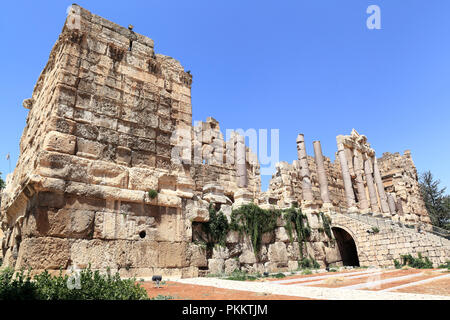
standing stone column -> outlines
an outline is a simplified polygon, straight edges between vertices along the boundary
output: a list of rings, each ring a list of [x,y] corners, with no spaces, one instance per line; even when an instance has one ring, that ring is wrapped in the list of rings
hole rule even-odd
[[[384,215],[389,215],[390,211],[388,202],[381,176],[380,172],[375,155],[374,155],[372,159],[374,166],[374,176],[380,200],[381,209]]]
[[[346,197],[347,204],[349,209],[349,211],[355,211],[356,208],[355,203],[355,199],[352,184],[351,178],[347,161],[345,153],[345,148],[343,144],[342,143],[338,143],[338,155],[340,163],[343,178],[344,186]]]
[[[246,187],[248,182],[247,180],[246,157],[245,137],[237,134],[236,139],[236,170],[237,174],[238,186],[240,188],[244,188]]]
[[[296,141],[297,143],[297,147],[298,157],[300,165],[300,173],[302,182],[302,186],[303,200],[308,201],[314,201],[312,190],[310,175],[309,167],[308,166],[307,155],[304,140],[304,134],[299,134]]]
[[[367,213],[369,208],[368,200],[367,199],[366,192],[363,179],[364,166],[363,163],[362,155],[359,151],[355,150],[354,159],[355,159],[355,163],[354,167],[356,177],[355,180],[357,188],[358,194],[358,200],[359,208],[361,211],[361,213]]]
[[[394,196],[390,193],[387,194],[389,208],[392,216],[396,214],[396,203]]]
[[[365,157],[367,158],[364,161],[364,168],[366,179],[366,181],[369,193],[371,208],[374,214],[375,213],[380,213],[378,205],[378,200],[374,182],[373,179],[371,162],[369,157]]]
[[[313,144],[314,151],[318,177],[320,187],[321,197],[324,204],[327,203],[331,203],[329,195],[328,184],[327,176],[326,175],[323,157],[320,141],[314,141]]]

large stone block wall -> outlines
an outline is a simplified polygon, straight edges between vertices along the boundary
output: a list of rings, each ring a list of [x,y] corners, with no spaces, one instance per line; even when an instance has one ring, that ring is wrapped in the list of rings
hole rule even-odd
[[[448,260],[450,256],[450,240],[427,233],[421,233],[400,228],[396,226],[384,227],[379,227],[379,233],[367,232],[372,230],[373,226],[349,217],[344,214],[332,214],[333,223],[333,227],[343,229],[351,235],[356,244],[359,261],[361,266],[384,266],[382,267],[394,266],[394,258],[401,262],[401,255],[410,254],[417,257],[419,252],[424,257],[428,257],[432,262],[434,266],[438,266]]]
[[[267,192],[261,192],[260,168],[257,157],[245,144],[245,139],[234,131],[226,142],[218,122],[213,117],[192,126],[191,86],[192,76],[173,58],[155,53],[152,40],[97,16],[74,4],[59,38],[52,50],[47,64],[39,78],[31,97],[22,104],[30,110],[20,144],[21,153],[15,170],[7,179],[7,186],[1,196],[2,253],[5,265],[17,268],[32,267],[35,271],[92,265],[95,270],[110,268],[128,276],[195,276],[202,272],[231,272],[237,268],[256,272],[292,270],[297,268],[301,255],[295,233],[293,241],[288,237],[283,219],[279,219],[276,230],[264,235],[259,259],[257,259],[248,238],[232,232],[228,234],[226,248],[217,247],[210,252],[197,243],[202,224],[209,221],[209,205],[215,205],[230,219],[232,210],[244,204],[253,202],[265,208],[284,209],[296,203],[305,211],[312,233],[304,247],[303,256],[313,258],[323,266],[343,263],[335,240],[326,235],[319,213],[325,206],[322,200],[323,180],[327,181],[331,207],[327,207],[327,213],[346,212],[348,208],[340,162],[323,157],[326,177],[320,180],[315,159],[306,153],[303,135],[299,135],[297,142],[299,157],[292,165],[285,162],[278,163]],[[421,216],[420,222],[426,221],[417,186],[417,173],[409,155],[399,156],[394,155],[379,159],[385,189],[400,199],[404,214]],[[359,243],[369,255],[383,247],[363,247],[374,239],[365,237],[366,229],[357,224],[352,226]],[[381,258],[361,260],[365,263],[387,264],[390,255]],[[150,197],[149,190],[158,191],[155,198]],[[430,248],[440,247],[431,242]]]
[[[31,98],[24,101],[24,107],[30,109],[21,142],[21,152],[15,172],[9,176],[1,205],[2,230],[6,233],[2,240],[2,252],[6,264],[18,268],[30,266],[37,270],[46,268],[55,269],[92,264],[92,268],[102,268],[107,265],[127,273],[150,275],[157,269],[163,269],[165,274],[195,275],[197,270],[190,261],[188,246],[192,239],[192,222],[208,221],[208,202],[200,198],[211,194],[207,183],[214,181],[222,181],[229,197],[233,198],[237,183],[235,163],[177,163],[172,161],[174,147],[178,142],[173,136],[178,129],[192,132],[191,146],[196,146],[192,117],[190,90],[192,77],[175,59],[155,53],[153,40],[101,18],[74,4],[60,36],[50,54],[50,58],[37,83]],[[247,147],[246,163],[249,189],[254,190],[260,187],[259,166],[255,157]],[[216,132],[216,142],[225,143],[212,118],[207,120],[203,136]],[[147,192],[152,188],[159,194],[152,200]],[[211,141],[200,140],[206,150]],[[222,196],[223,203],[232,202]]]

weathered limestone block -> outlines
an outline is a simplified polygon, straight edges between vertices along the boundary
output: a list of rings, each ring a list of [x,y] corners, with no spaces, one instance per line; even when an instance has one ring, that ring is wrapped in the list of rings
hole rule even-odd
[[[285,243],[281,242],[276,242],[273,244],[269,245],[268,252],[268,257],[269,261],[274,262],[287,262],[288,260],[288,254],[287,252]]]
[[[209,215],[208,204],[207,202],[200,199],[196,200],[189,200],[191,199],[187,200],[185,209],[186,215],[186,219],[187,219],[192,222],[208,222],[209,220]]]
[[[94,229],[94,212],[88,210],[58,209],[41,208],[36,209],[24,220],[24,224],[22,229],[23,235],[28,236],[44,237],[48,236],[52,237],[71,238],[87,238],[93,235],[92,234]]]
[[[158,187],[158,178],[157,174],[154,169],[138,168],[129,168],[129,181],[128,188],[135,190],[142,190],[147,191],[152,189],[157,191]]]
[[[298,270],[299,266],[298,265],[298,260],[294,261],[290,260],[289,262],[288,260],[288,270],[290,271],[294,271]]]
[[[208,265],[208,261],[206,257],[206,250],[198,245],[192,244],[192,242],[189,246],[188,253],[190,264],[191,266],[200,267],[207,267]]]
[[[210,273],[213,274],[220,274],[224,272],[224,269],[225,263],[223,259],[208,259],[208,268]]]
[[[239,270],[240,264],[239,265],[239,260],[232,258],[230,259],[225,260],[224,271],[227,274],[229,274],[235,271],[235,270]]]
[[[88,175],[90,179],[90,183],[94,184],[105,185],[116,187],[126,188],[128,185],[128,180],[129,176],[128,173],[128,169],[124,167],[118,166],[114,164],[102,161],[96,161],[91,164],[88,170]]]
[[[252,264],[257,262],[253,249],[250,244],[244,243],[241,254],[239,257],[239,262],[242,264]]]
[[[173,268],[186,267],[187,265],[186,252],[187,254],[187,244],[183,242],[159,242],[159,256],[158,265],[161,267]]]
[[[276,241],[282,242],[286,242],[290,241],[289,236],[285,228],[284,227],[280,227],[275,229],[275,235]]]
[[[55,131],[50,131],[45,138],[43,149],[48,151],[52,151],[64,153],[69,154],[74,154],[77,140],[76,136]]]
[[[58,269],[61,267],[66,270],[69,258],[70,243],[68,239],[64,239],[51,237],[38,237],[36,238],[26,238],[22,240],[15,267],[24,269],[31,268],[35,270],[35,271],[45,269]]]
[[[247,204],[253,202],[253,194],[246,189],[241,189],[243,188],[236,190],[234,193],[234,199],[233,208],[236,208],[242,205]]]
[[[342,260],[339,250],[336,248],[324,247],[325,251],[325,259],[328,264],[332,264]]]
[[[224,260],[228,259],[230,255],[229,252],[228,248],[217,245],[213,248],[213,252],[212,257],[214,259],[224,259]]]
[[[294,241],[287,246],[288,258],[289,260],[293,260],[297,261],[301,259],[300,258],[299,243],[296,241]]]
[[[104,145],[98,142],[94,141],[88,140],[78,137],[76,141],[77,141],[77,151],[76,156],[92,159],[100,159],[102,156],[104,149]]]

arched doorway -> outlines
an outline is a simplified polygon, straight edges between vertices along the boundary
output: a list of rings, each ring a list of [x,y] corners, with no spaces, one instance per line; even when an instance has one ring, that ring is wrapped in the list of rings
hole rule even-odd
[[[360,266],[359,262],[356,244],[352,237],[348,232],[341,228],[337,227],[332,227],[332,231],[336,240],[341,257],[344,266]]]

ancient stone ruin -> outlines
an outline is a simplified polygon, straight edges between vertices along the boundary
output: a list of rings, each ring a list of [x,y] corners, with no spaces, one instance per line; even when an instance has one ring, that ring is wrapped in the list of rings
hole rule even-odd
[[[226,142],[218,122],[212,118],[192,126],[191,86],[192,76],[173,58],[155,53],[153,40],[90,13],[74,4],[58,39],[29,99],[22,103],[29,113],[20,143],[20,157],[14,172],[7,177],[7,186],[1,197],[2,252],[4,264],[16,268],[31,267],[34,271],[66,269],[70,267],[119,270],[124,276],[148,276],[155,275],[191,277],[207,273],[231,272],[237,269],[262,272],[295,270],[303,256],[315,259],[321,266],[336,265],[390,266],[402,254],[420,252],[437,264],[449,258],[450,241],[427,232],[430,221],[419,192],[417,173],[410,154],[386,154],[377,159],[365,136],[353,130],[349,136],[338,136],[336,162],[323,156],[319,140],[313,143],[314,157],[309,156],[304,136],[299,134],[297,140],[298,159],[291,164],[284,162],[278,163],[267,192],[261,192],[260,167],[256,156],[245,144],[245,137],[235,132]],[[233,211],[249,203],[271,210],[299,207],[307,219],[310,233],[303,247],[294,229],[293,238],[283,216],[279,217],[273,230],[262,235],[260,252],[255,253],[248,235],[231,230],[227,235],[225,245],[216,245],[209,251],[199,240],[203,225],[209,221],[211,207],[223,213],[230,222]],[[403,224],[413,225],[416,229],[406,228]],[[375,223],[379,232],[371,232]]]

